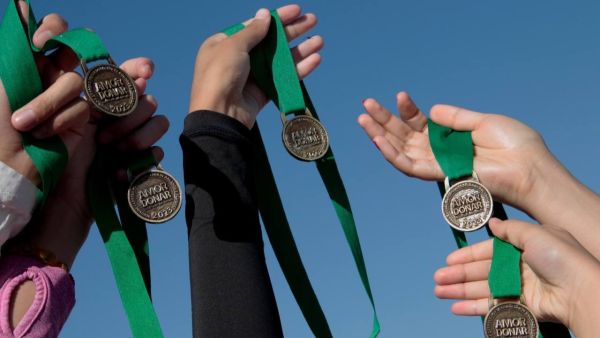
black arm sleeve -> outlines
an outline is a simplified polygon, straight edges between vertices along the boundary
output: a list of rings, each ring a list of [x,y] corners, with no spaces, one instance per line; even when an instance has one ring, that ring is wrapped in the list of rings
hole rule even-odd
[[[193,327],[194,337],[283,337],[278,311],[266,265],[257,206],[253,174],[253,148],[250,138],[250,131],[238,121],[219,113],[208,111],[198,111],[188,115],[180,141],[182,147],[186,196],[186,220],[188,228]]]

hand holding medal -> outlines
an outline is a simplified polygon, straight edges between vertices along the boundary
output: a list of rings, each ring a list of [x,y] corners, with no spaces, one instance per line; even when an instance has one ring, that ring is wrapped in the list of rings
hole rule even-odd
[[[534,317],[541,321],[566,323],[578,337],[593,337],[598,333],[596,315],[582,309],[594,309],[593,304],[599,302],[593,298],[596,289],[595,282],[599,279],[600,264],[569,234],[558,227],[547,225],[541,226],[514,220],[502,222],[492,218],[490,225],[492,232],[499,238],[511,243],[523,251],[522,276],[522,301],[529,306]],[[490,293],[487,287],[491,261],[493,253],[493,240],[488,240],[453,252],[447,258],[448,266],[438,270],[435,275],[436,288],[435,293],[439,298],[460,300],[452,306],[452,312],[458,315],[475,316],[483,316],[489,313],[487,322],[493,337],[499,331],[525,331],[524,327],[533,327],[533,322],[519,304],[514,302],[499,303],[512,310],[506,312],[515,320],[507,321],[502,318],[495,319],[502,308],[497,305],[495,311],[490,311]]]

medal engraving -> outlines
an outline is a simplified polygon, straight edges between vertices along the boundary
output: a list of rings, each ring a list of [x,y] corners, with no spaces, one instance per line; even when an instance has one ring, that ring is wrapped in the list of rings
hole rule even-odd
[[[484,325],[485,338],[538,338],[538,323],[536,319],[527,307],[519,303],[505,302],[497,305],[490,309],[485,318]]]
[[[138,102],[138,93],[134,81],[122,70],[112,64],[104,64],[96,66],[90,70],[85,72],[85,90],[86,96],[94,109],[107,114],[119,117],[128,115],[136,109]]]
[[[160,170],[151,170],[143,173],[136,177],[132,182],[128,190],[128,200],[131,210],[141,219],[151,223],[163,223],[173,218],[177,214],[181,207],[182,201],[182,195],[180,187],[176,180],[169,174]]]
[[[327,152],[329,148],[329,140],[327,132],[321,123],[313,117],[305,115],[301,115],[285,122],[282,135],[284,145],[289,153],[296,158],[303,161],[313,161],[322,158]]]
[[[491,194],[484,186],[477,182],[472,180],[465,180],[455,184],[448,189],[442,200],[442,212],[445,219],[454,229],[465,232],[477,230],[485,225],[489,220],[492,214],[493,208],[493,203]]]

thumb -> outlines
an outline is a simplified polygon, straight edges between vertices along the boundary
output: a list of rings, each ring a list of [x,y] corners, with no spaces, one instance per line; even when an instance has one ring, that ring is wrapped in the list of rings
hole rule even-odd
[[[246,28],[231,37],[232,41],[248,52],[264,39],[268,31],[271,18],[271,14],[268,10],[263,8],[257,12],[254,19],[250,20]]]
[[[523,251],[528,240],[539,235],[540,227],[536,225],[521,221],[513,220],[502,221],[496,218],[490,219],[489,225],[494,235],[503,240],[510,243],[519,249]]]

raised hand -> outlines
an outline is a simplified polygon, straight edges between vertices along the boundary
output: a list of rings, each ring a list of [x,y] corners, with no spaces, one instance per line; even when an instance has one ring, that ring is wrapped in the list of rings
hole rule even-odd
[[[596,282],[600,276],[600,263],[569,234],[560,228],[548,225],[541,226],[513,220],[503,222],[492,218],[490,225],[492,232],[498,237],[511,243],[523,251],[522,258],[522,286],[524,301],[538,319],[544,321],[561,322],[573,330],[577,337],[594,337],[600,328],[595,316],[600,310],[600,295],[597,291]],[[458,315],[477,316],[485,315],[489,309],[489,298],[488,277],[493,251],[492,241],[488,240],[453,252],[447,258],[448,267],[441,268],[436,272],[434,277],[436,284],[435,293],[439,298],[460,300],[452,306],[452,312]]]
[[[600,223],[596,222],[600,215],[600,198],[574,178],[549,151],[541,137],[537,132],[516,120],[500,115],[478,113],[461,108],[447,105],[435,105],[431,110],[431,119],[438,124],[462,131],[471,131],[474,148],[474,168],[480,180],[490,191],[496,200],[511,205],[524,211],[543,224],[561,224],[588,250],[600,259]],[[427,119],[407,94],[402,92],[397,95],[397,103],[400,116],[395,116],[373,99],[365,100],[363,104],[368,114],[360,115],[358,122],[381,151],[382,155],[395,167],[407,175],[427,180],[443,180],[444,176],[432,152],[428,137]]]
[[[126,185],[126,174],[124,176],[125,160],[133,158],[140,152],[153,146],[168,130],[169,123],[165,116],[153,116],[157,109],[157,102],[151,95],[144,95],[146,84],[153,74],[153,65],[151,60],[144,58],[135,58],[127,61],[120,66],[135,80],[140,98],[137,109],[129,116],[105,124],[99,129],[98,124],[103,117],[95,111],[84,129],[82,141],[74,153],[58,186],[45,205],[42,216],[34,223],[30,225],[29,238],[33,245],[53,252],[61,262],[71,266],[77,253],[83,244],[93,221],[86,193],[86,184],[88,173],[98,146],[103,144],[112,155],[111,159],[115,168],[114,177],[121,180],[121,184]],[[163,151],[158,147],[153,147],[152,151],[158,162],[163,159]]]
[[[190,102],[190,112],[204,109],[223,113],[237,119],[249,128],[254,125],[257,114],[268,103],[268,98],[249,77],[250,71],[250,62],[249,53],[267,34],[271,18],[268,10],[262,9],[257,12],[255,17],[245,22],[246,28],[233,36],[229,37],[222,33],[215,34],[207,39],[200,48],[197,58]],[[319,36],[313,36],[291,49],[300,80],[309,75],[319,64],[321,59],[318,53],[323,45],[323,39]],[[301,15],[301,8],[296,5],[289,5],[277,9],[285,30],[289,42],[314,28],[317,22],[316,16],[310,13]]]
[[[40,181],[39,174],[33,165],[32,160],[23,148],[20,132],[31,132],[34,137],[45,138],[55,135],[59,135],[65,144],[70,156],[81,139],[83,127],[88,120],[90,113],[89,106],[80,96],[83,84],[83,78],[73,71],[77,64],[77,59],[73,53],[63,48],[56,52],[47,56],[41,55],[36,55],[36,62],[41,75],[45,91],[23,107],[13,113],[10,108],[3,84],[0,82],[0,133],[3,139],[0,145],[0,160],[19,172],[37,185]],[[66,31],[68,24],[64,19],[56,14],[50,14],[43,19],[33,38],[34,44],[41,48],[50,38]],[[28,7],[24,1],[18,1],[22,21],[26,24]]]

